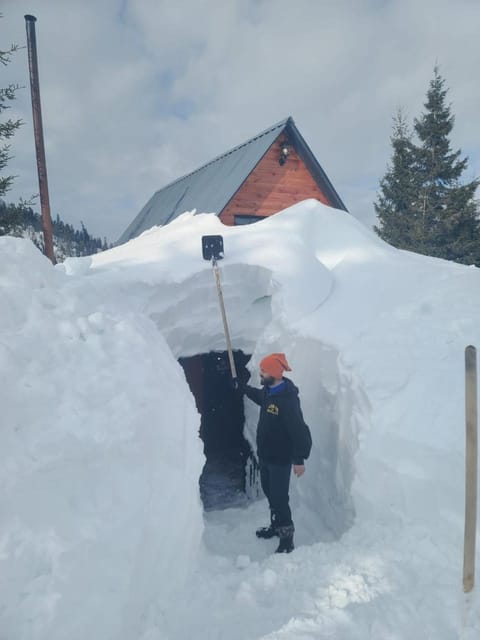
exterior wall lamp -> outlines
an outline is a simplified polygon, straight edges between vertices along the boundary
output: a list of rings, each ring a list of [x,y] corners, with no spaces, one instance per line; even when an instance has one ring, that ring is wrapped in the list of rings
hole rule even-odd
[[[284,142],[280,144],[281,150],[281,154],[279,159],[279,163],[282,167],[284,165],[290,153],[290,148],[288,142]]]

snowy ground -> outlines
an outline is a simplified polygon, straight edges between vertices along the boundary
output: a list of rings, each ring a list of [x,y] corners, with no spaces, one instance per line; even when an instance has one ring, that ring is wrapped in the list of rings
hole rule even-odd
[[[0,237],[0,353],[2,424],[0,435],[2,497],[0,503],[0,638],[43,640],[110,639],[114,640],[303,638],[472,640],[480,634],[480,603],[475,594],[468,602],[461,591],[463,528],[464,439],[463,352],[466,344],[480,344],[479,270],[391,249],[348,215],[310,200],[251,227],[225,228],[215,217],[186,214],[164,229],[155,229],[127,244],[91,258],[70,260],[54,269],[27,241]],[[305,476],[291,483],[297,548],[290,556],[272,556],[275,541],[257,541],[253,533],[268,515],[262,499],[234,509],[203,512],[197,483],[204,463],[198,433],[199,417],[177,358],[225,349],[211,269],[201,260],[200,237],[220,232],[226,240],[222,276],[234,347],[250,354],[253,383],[260,358],[269,351],[286,351],[315,442]],[[246,436],[253,441],[257,409],[246,400]]]
[[[252,527],[265,521],[265,504],[257,503],[249,509],[210,513],[206,518],[205,542],[206,550],[201,556],[199,568],[187,591],[188,608],[181,607],[175,616],[170,616],[166,636],[173,638],[231,638],[235,640],[250,638],[337,638],[382,640],[386,638],[458,638],[462,603],[458,586],[458,576],[451,572],[451,567],[458,559],[451,556],[449,545],[420,529],[402,527],[394,537],[390,525],[372,524],[354,527],[337,542],[312,544],[300,531],[297,536],[298,549],[289,557],[272,555],[276,541],[258,542],[252,535]],[[457,599],[445,600],[446,591],[459,594]]]

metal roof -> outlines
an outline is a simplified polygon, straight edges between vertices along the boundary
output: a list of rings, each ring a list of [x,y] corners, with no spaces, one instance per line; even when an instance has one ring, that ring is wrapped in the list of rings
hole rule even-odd
[[[156,192],[120,237],[117,244],[121,244],[137,236],[154,226],[167,224],[184,212],[195,209],[199,212],[210,212],[218,215],[225,207],[263,157],[277,137],[284,131],[334,207],[347,210],[331,183],[296,127],[291,116],[222,155],[217,157],[197,170],[178,179]]]

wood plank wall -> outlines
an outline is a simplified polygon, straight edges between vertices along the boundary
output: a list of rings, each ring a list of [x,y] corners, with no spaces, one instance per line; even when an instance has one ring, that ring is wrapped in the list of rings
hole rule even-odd
[[[224,224],[234,226],[234,215],[248,215],[269,216],[296,203],[309,198],[314,198],[328,205],[330,203],[313,178],[304,163],[291,146],[289,155],[284,165],[279,164],[283,134],[280,134],[257,166],[221,213],[219,217]]]

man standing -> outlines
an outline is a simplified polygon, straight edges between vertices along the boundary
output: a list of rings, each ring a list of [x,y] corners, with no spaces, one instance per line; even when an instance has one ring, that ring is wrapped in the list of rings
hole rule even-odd
[[[258,389],[245,384],[243,390],[247,397],[260,406],[260,414],[257,429],[257,454],[260,466],[261,486],[270,506],[270,525],[256,530],[257,537],[267,539],[277,535],[280,540],[276,553],[290,553],[294,548],[293,537],[294,529],[289,502],[289,485],[292,466],[296,476],[301,477],[305,471],[304,461],[309,455],[312,443],[310,432],[303,419],[297,388],[289,379],[283,377],[283,373],[291,370],[283,353],[274,353],[264,357],[260,364],[260,373],[263,389]]]

